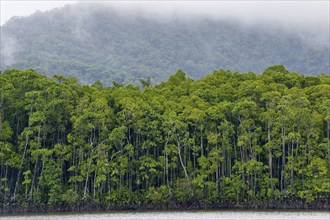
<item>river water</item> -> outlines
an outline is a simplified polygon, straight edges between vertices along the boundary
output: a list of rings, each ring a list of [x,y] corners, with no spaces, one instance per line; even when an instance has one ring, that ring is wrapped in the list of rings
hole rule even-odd
[[[134,212],[130,211],[128,212],[120,212],[98,213],[89,213],[59,214],[33,215],[26,215],[0,216],[0,220],[113,220],[117,219],[124,220],[196,220],[246,220],[251,220],[249,219],[258,220],[330,220],[330,212],[308,211],[296,211],[292,212],[282,211],[257,211],[259,212],[251,211],[188,211],[190,212],[182,211],[171,211],[159,212],[155,211],[147,212]]]

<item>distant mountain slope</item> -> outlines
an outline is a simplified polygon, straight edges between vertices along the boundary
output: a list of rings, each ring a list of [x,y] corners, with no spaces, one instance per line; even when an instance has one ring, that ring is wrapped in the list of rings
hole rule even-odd
[[[121,83],[137,83],[138,79],[150,77],[152,82],[159,82],[178,69],[183,69],[190,77],[201,78],[202,74],[209,73],[216,69],[224,69],[255,72],[260,73],[268,66],[275,64],[284,64],[288,70],[310,75],[316,75],[322,72],[329,74],[329,47],[313,47],[303,41],[297,36],[284,31],[278,28],[249,26],[244,26],[230,21],[197,18],[185,19],[179,17],[170,19],[160,19],[148,18],[142,14],[129,15],[128,13],[121,13],[110,7],[97,4],[90,5],[82,4],[77,4],[43,13],[39,12],[29,17],[15,18],[6,23],[1,29],[1,70],[9,68],[18,68],[22,69],[31,68],[48,75],[56,73],[66,75],[75,75],[84,83],[92,83],[98,79],[108,85],[113,81]]]

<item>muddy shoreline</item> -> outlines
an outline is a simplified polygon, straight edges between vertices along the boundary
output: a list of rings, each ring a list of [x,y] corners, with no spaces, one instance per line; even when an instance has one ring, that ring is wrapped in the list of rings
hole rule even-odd
[[[330,201],[326,199],[323,200],[319,200],[312,203],[305,203],[302,201],[276,201],[265,203],[267,202],[252,202],[244,204],[200,204],[200,206],[194,203],[190,204],[178,204],[174,203],[162,204],[146,204],[142,205],[133,204],[117,205],[107,204],[103,205],[88,203],[84,203],[72,205],[60,204],[62,205],[36,205],[6,204],[0,205],[0,215],[22,214],[33,213],[43,214],[50,213],[73,213],[78,212],[80,213],[87,212],[127,211],[185,211],[189,210],[193,211],[210,210],[244,210],[265,211],[269,210],[296,211],[300,210],[309,211],[330,211]]]

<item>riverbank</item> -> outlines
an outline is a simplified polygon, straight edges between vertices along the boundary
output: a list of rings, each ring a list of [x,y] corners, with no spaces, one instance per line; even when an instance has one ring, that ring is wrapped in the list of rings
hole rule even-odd
[[[177,220],[191,220],[195,219],[212,220],[229,220],[238,219],[242,220],[261,219],[270,219],[293,220],[329,220],[329,212],[323,211],[279,211],[269,210],[267,211],[263,210],[259,211],[247,210],[202,210],[200,211],[119,211],[103,212],[81,213],[78,212],[74,213],[63,213],[31,214],[18,214],[1,216],[1,220],[65,220],[103,220],[114,219],[137,220],[135,219],[152,220],[168,219]]]
[[[129,210],[134,211],[150,211],[154,210],[163,211],[167,211],[174,210],[172,211],[191,210],[197,211],[206,210],[259,210],[281,210],[285,211],[302,210],[311,210],[326,211],[330,210],[330,201],[325,199],[323,200],[318,200],[312,203],[306,203],[302,201],[284,201],[262,202],[253,202],[242,204],[201,204],[199,205],[195,203],[189,204],[179,204],[175,203],[159,204],[149,204],[139,205],[135,204],[115,205],[110,204],[104,205],[99,205],[91,203],[84,203],[72,205],[60,204],[62,205],[39,205],[3,204],[0,207],[0,214],[13,214],[36,213],[55,213],[64,212],[68,213],[73,212],[96,212],[119,211]]]

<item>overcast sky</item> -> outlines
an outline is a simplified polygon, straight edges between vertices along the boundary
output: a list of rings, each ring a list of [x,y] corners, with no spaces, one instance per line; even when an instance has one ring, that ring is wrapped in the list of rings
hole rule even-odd
[[[187,15],[187,17],[194,15],[206,15],[218,18],[228,17],[238,19],[249,24],[254,24],[257,22],[269,22],[281,24],[302,31],[308,32],[316,35],[320,33],[328,39],[330,30],[329,23],[329,14],[330,0],[323,0],[319,1],[315,0],[292,1],[288,1],[279,0],[275,1],[267,0],[259,0],[251,1],[247,0],[215,1],[187,1],[183,0],[171,1],[123,1],[118,0],[114,1],[98,1],[101,2],[108,2],[118,8],[132,11],[143,10],[148,11],[150,14],[168,16],[175,14]],[[79,1],[55,1],[51,0],[45,1],[36,0],[32,1],[23,0],[19,1],[11,0],[1,0],[1,25],[5,24],[12,16],[27,16],[33,14],[36,10],[45,11],[58,7],[62,7],[66,4],[73,4]]]
[[[16,16],[27,16],[32,14],[38,10],[43,11],[45,11],[50,10],[57,7],[61,7],[66,4],[72,4],[77,2],[79,1],[52,1],[54,0],[42,1],[37,0],[31,1],[23,0],[19,1],[11,0],[2,0],[0,1],[1,7],[1,26],[7,22],[11,17]]]
[[[158,1],[120,1],[98,1],[101,2],[107,2],[128,8],[133,8],[146,9],[155,13],[170,14],[174,13],[195,14],[206,14],[218,17],[226,16],[240,18],[248,22],[263,19],[282,22],[285,23],[295,23],[299,25],[306,24],[321,25],[329,27],[329,4],[330,0],[316,1],[318,0],[302,1],[281,1],[261,0],[253,1],[243,0],[239,1],[235,0],[229,1]],[[19,1],[11,0],[1,0],[1,26],[13,16],[25,16],[33,14],[36,10],[45,11],[50,10],[57,7],[61,7],[66,4],[73,4],[79,1],[55,1],[51,0],[45,1],[36,0],[32,1],[24,0]]]

